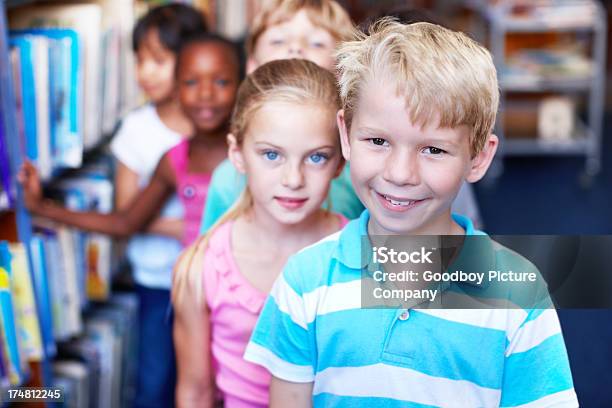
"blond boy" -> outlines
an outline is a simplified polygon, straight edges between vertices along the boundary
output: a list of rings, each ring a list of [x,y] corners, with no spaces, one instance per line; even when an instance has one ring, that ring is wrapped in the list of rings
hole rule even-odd
[[[351,176],[356,193],[367,208],[360,218],[348,224],[342,231],[291,257],[271,292],[245,354],[247,360],[264,365],[272,374],[271,407],[341,406],[362,407],[431,406],[478,407],[517,406],[542,407],[573,407],[578,406],[559,323],[554,309],[514,309],[450,310],[430,308],[393,308],[361,309],[362,278],[361,236],[382,235],[480,235],[469,219],[451,214],[451,204],[463,182],[476,182],[486,174],[499,142],[492,132],[498,105],[498,87],[495,70],[488,51],[464,35],[427,23],[405,25],[385,20],[357,39],[343,44],[338,53],[339,80],[344,108],[337,114],[344,157],[351,162]],[[498,245],[491,247],[496,269],[505,269],[511,264],[529,265],[524,258]]]
[[[352,34],[353,26],[347,13],[337,2],[326,0],[268,0],[263,3],[262,8],[254,20],[246,44],[248,56],[247,65],[247,72],[252,72],[255,68],[267,62],[279,59],[300,58],[309,60],[324,68],[333,70],[335,61],[333,53],[337,43],[346,39]]]

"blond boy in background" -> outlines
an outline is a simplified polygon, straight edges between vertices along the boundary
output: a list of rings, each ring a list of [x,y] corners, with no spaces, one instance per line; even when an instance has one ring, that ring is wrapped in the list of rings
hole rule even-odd
[[[337,44],[350,36],[353,31],[353,25],[346,11],[334,0],[269,0],[264,2],[254,20],[246,42],[247,54],[247,73],[251,72],[261,65],[272,60],[296,58],[311,60],[320,66],[332,71],[334,67],[333,54]],[[228,159],[218,166],[213,175],[203,216],[200,232],[205,233],[235,202],[246,185],[245,177],[237,172]],[[356,218],[363,210],[363,206],[353,191],[347,165],[344,170],[331,184],[327,206],[334,212],[339,213],[350,219]]]

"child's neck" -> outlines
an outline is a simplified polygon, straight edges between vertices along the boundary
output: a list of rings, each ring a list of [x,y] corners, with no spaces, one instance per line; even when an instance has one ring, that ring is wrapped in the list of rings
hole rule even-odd
[[[191,122],[184,113],[177,98],[175,97],[171,97],[155,104],[156,111],[160,119],[165,126],[181,135],[185,135],[187,137],[193,133],[193,126]]]
[[[224,128],[213,132],[197,132],[189,139],[189,151],[188,155],[189,159],[188,166],[188,170],[193,173],[211,174],[214,170],[227,156],[227,147],[226,138],[227,130]]]
[[[263,246],[269,247],[270,251],[278,251],[280,254],[285,253],[293,254],[298,250],[317,241],[322,237],[336,230],[328,218],[330,214],[327,211],[320,209],[314,212],[298,224],[286,224],[279,222],[264,211],[258,211],[255,205],[243,218],[245,229],[249,238],[258,242]]]
[[[221,146],[227,146],[226,137],[229,129],[225,126],[221,128],[213,131],[203,131],[196,129],[194,131],[191,138],[190,143],[193,146],[207,147],[211,148]]]
[[[386,230],[371,217],[368,223],[368,235],[402,235],[406,236],[415,235],[465,235],[465,231],[452,217],[450,209],[448,211],[433,219],[418,228],[406,231],[398,232],[394,233]]]

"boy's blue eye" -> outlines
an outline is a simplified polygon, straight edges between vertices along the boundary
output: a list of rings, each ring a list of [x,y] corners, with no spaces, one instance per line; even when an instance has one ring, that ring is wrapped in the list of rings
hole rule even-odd
[[[374,145],[381,146],[385,145],[386,141],[385,139],[381,138],[373,138],[369,139]]]
[[[316,164],[321,164],[325,163],[328,158],[328,156],[324,154],[320,153],[313,153],[315,154],[311,154],[308,159],[313,163]]]
[[[184,79],[183,84],[187,86],[191,86],[197,84],[197,80],[193,79],[187,79],[189,80],[185,80]]]
[[[264,157],[268,160],[272,161],[276,160],[279,156],[278,152],[272,151],[267,151],[265,152],[264,153]]]
[[[217,79],[216,81],[217,85],[221,86],[223,87],[228,85],[230,81],[226,79]]]
[[[424,148],[423,150],[432,155],[440,155],[447,152],[439,148],[431,146]]]

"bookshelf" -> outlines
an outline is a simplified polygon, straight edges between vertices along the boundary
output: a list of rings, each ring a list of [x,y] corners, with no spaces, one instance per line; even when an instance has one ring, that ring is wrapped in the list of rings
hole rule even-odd
[[[130,37],[135,17],[152,6],[170,1],[117,0],[0,0],[0,142],[4,142],[5,154],[0,150],[0,161],[7,158],[12,179],[10,188],[5,188],[12,200],[0,201],[0,246],[3,240],[22,243],[34,294],[34,305],[39,320],[42,357],[30,366],[31,375],[12,385],[49,386],[58,385],[75,388],[79,398],[69,400],[82,404],[84,396],[97,400],[100,407],[128,406],[135,387],[130,383],[135,367],[129,367],[135,353],[131,332],[136,325],[136,305],[128,295],[110,294],[100,284],[90,291],[91,274],[105,270],[110,274],[109,262],[103,264],[101,252],[110,253],[110,238],[84,233],[32,219],[24,207],[22,193],[14,178],[26,156],[38,166],[47,169],[47,177],[43,179],[45,186],[60,190],[66,204],[74,209],[103,209],[112,207],[112,190],[107,161],[87,166],[90,161],[101,155],[119,125],[119,118],[135,105],[139,96],[136,91]],[[242,39],[256,5],[255,1],[234,0],[230,1],[184,0],[208,13],[211,28],[235,39]],[[81,140],[58,166],[54,150],[46,153],[46,168],[41,157],[40,119],[50,122],[41,127],[51,134],[57,127],[52,94],[55,90],[53,81],[71,83],[61,90],[71,110],[59,118],[70,123],[65,126]],[[76,357],[82,363],[96,367],[96,358],[113,361],[114,378],[105,364],[103,373],[83,375],[89,371],[57,361]],[[58,67],[51,55],[70,56],[70,61],[79,61],[78,72],[70,62],[69,78],[56,74]],[[42,98],[51,115],[39,114],[39,89],[49,89],[49,95]],[[121,350],[108,351],[99,341],[121,343]],[[55,312],[64,306],[69,299],[71,313],[62,313],[59,323]],[[64,263],[87,264],[80,275],[74,273],[74,265],[70,268]],[[28,53],[37,47],[49,47],[42,54]],[[24,81],[23,74],[30,69],[32,79]],[[91,175],[88,186],[74,175],[85,178]],[[21,63],[31,57],[31,64],[25,69]],[[46,150],[58,139],[48,138]],[[62,14],[61,8],[71,8],[70,14]],[[29,84],[32,89],[28,95],[23,89]],[[41,75],[50,82],[37,82]],[[122,75],[108,77],[115,70]],[[38,108],[26,113],[26,106]],[[65,40],[72,45],[57,45]],[[41,55],[46,55],[43,60],[34,60]],[[60,50],[53,54],[52,45]],[[30,132],[34,121],[37,129]],[[58,297],[65,303],[57,305]],[[81,303],[84,296],[88,304]]]
[[[605,98],[605,75],[607,26],[606,13],[599,1],[587,0],[526,2],[521,6],[511,2],[495,2],[484,0],[449,0],[443,2],[446,6],[462,8],[476,17],[468,20],[466,30],[471,32],[490,48],[497,69],[500,87],[500,108],[495,131],[500,139],[500,146],[492,171],[493,177],[499,176],[503,170],[503,157],[546,156],[582,156],[586,161],[579,181],[586,188],[601,169],[602,130]],[[563,137],[545,137],[543,100],[561,97],[568,108],[561,112],[571,112],[572,124],[562,131]],[[525,123],[531,123],[531,129],[527,131]]]
[[[7,160],[11,186],[5,189],[0,176],[0,195],[7,193],[11,200],[4,200],[0,210],[0,242],[21,243],[34,296],[33,306],[39,319],[38,331],[44,336],[46,327],[57,322],[43,322],[43,315],[50,315],[51,308],[43,288],[47,283],[42,281],[50,276],[48,269],[40,270],[42,251],[62,246],[60,231],[34,225],[33,221],[23,204],[22,192],[14,179],[27,154],[31,139],[24,138],[24,120],[35,120],[19,111],[27,101],[16,98],[23,95],[15,76],[15,61],[10,49],[15,47],[13,28],[29,29],[26,35],[42,36],[47,34],[50,54],[53,35],[70,26],[70,19],[55,15],[58,29],[49,28],[52,33],[31,32],[28,20],[38,14],[44,16],[53,14],[60,6],[73,7],[72,21],[87,17],[97,19],[98,29],[91,26],[84,27],[88,31],[96,31],[101,34],[93,48],[101,48],[106,54],[99,53],[98,60],[84,60],[95,54],[90,51],[92,43],[86,44],[83,33],[74,28],[83,54],[69,56],[80,64],[99,65],[100,77],[86,76],[91,70],[81,66],[78,77],[70,71],[70,78],[64,74],[69,91],[62,90],[63,99],[70,100],[69,94],[80,92],[74,101],[79,113],[62,114],[62,118],[69,117],[79,124],[77,129],[70,128],[70,134],[79,138],[81,144],[70,157],[72,164],[54,164],[53,171],[45,181],[45,185],[55,187],[70,183],[78,170],[101,156],[118,127],[121,116],[135,105],[138,96],[133,75],[130,35],[134,19],[133,3],[123,0],[98,0],[78,3],[67,1],[0,0],[0,148],[1,161]],[[122,340],[128,338],[125,328],[135,326],[135,305],[129,296],[114,295],[102,304],[77,304],[78,312],[77,323],[64,339],[56,337],[57,333],[51,331],[50,342],[43,345],[41,358],[30,361],[29,373],[24,372],[16,385],[51,386],[66,378],[76,378],[83,373],[71,366],[54,362],[59,347],[63,359],[67,354],[79,355],[81,348],[90,353],[97,347],[93,338],[103,337],[109,342],[121,331]],[[129,387],[122,384],[119,392],[119,382],[106,381],[107,387],[99,390],[106,400],[101,406],[115,406]],[[64,231],[64,242],[77,242],[78,235],[86,235],[73,231]],[[121,361],[128,361],[129,354],[135,352],[126,342]],[[96,260],[83,261],[103,265],[100,252],[95,252]],[[57,125],[54,121],[63,120],[52,114],[48,119],[52,127]],[[54,261],[46,260],[47,264],[65,263],[56,256]],[[112,183],[107,189],[112,204]],[[77,387],[73,380],[61,385]],[[6,385],[0,375],[0,392]],[[101,100],[94,106],[93,93]],[[54,67],[49,59],[49,78]],[[85,258],[93,254],[85,251],[80,257]],[[110,238],[108,242],[106,253],[110,255]],[[84,93],[87,86],[90,92],[89,99]],[[54,90],[50,78],[49,93]],[[116,324],[117,315],[121,315],[121,322]],[[100,164],[95,171],[100,178]],[[84,278],[88,278],[90,270],[86,269]],[[121,363],[122,370],[127,367],[126,363]],[[93,240],[88,236],[87,246]],[[111,71],[117,76],[109,77]],[[66,283],[54,282],[60,286]],[[106,355],[109,359],[117,356]]]

